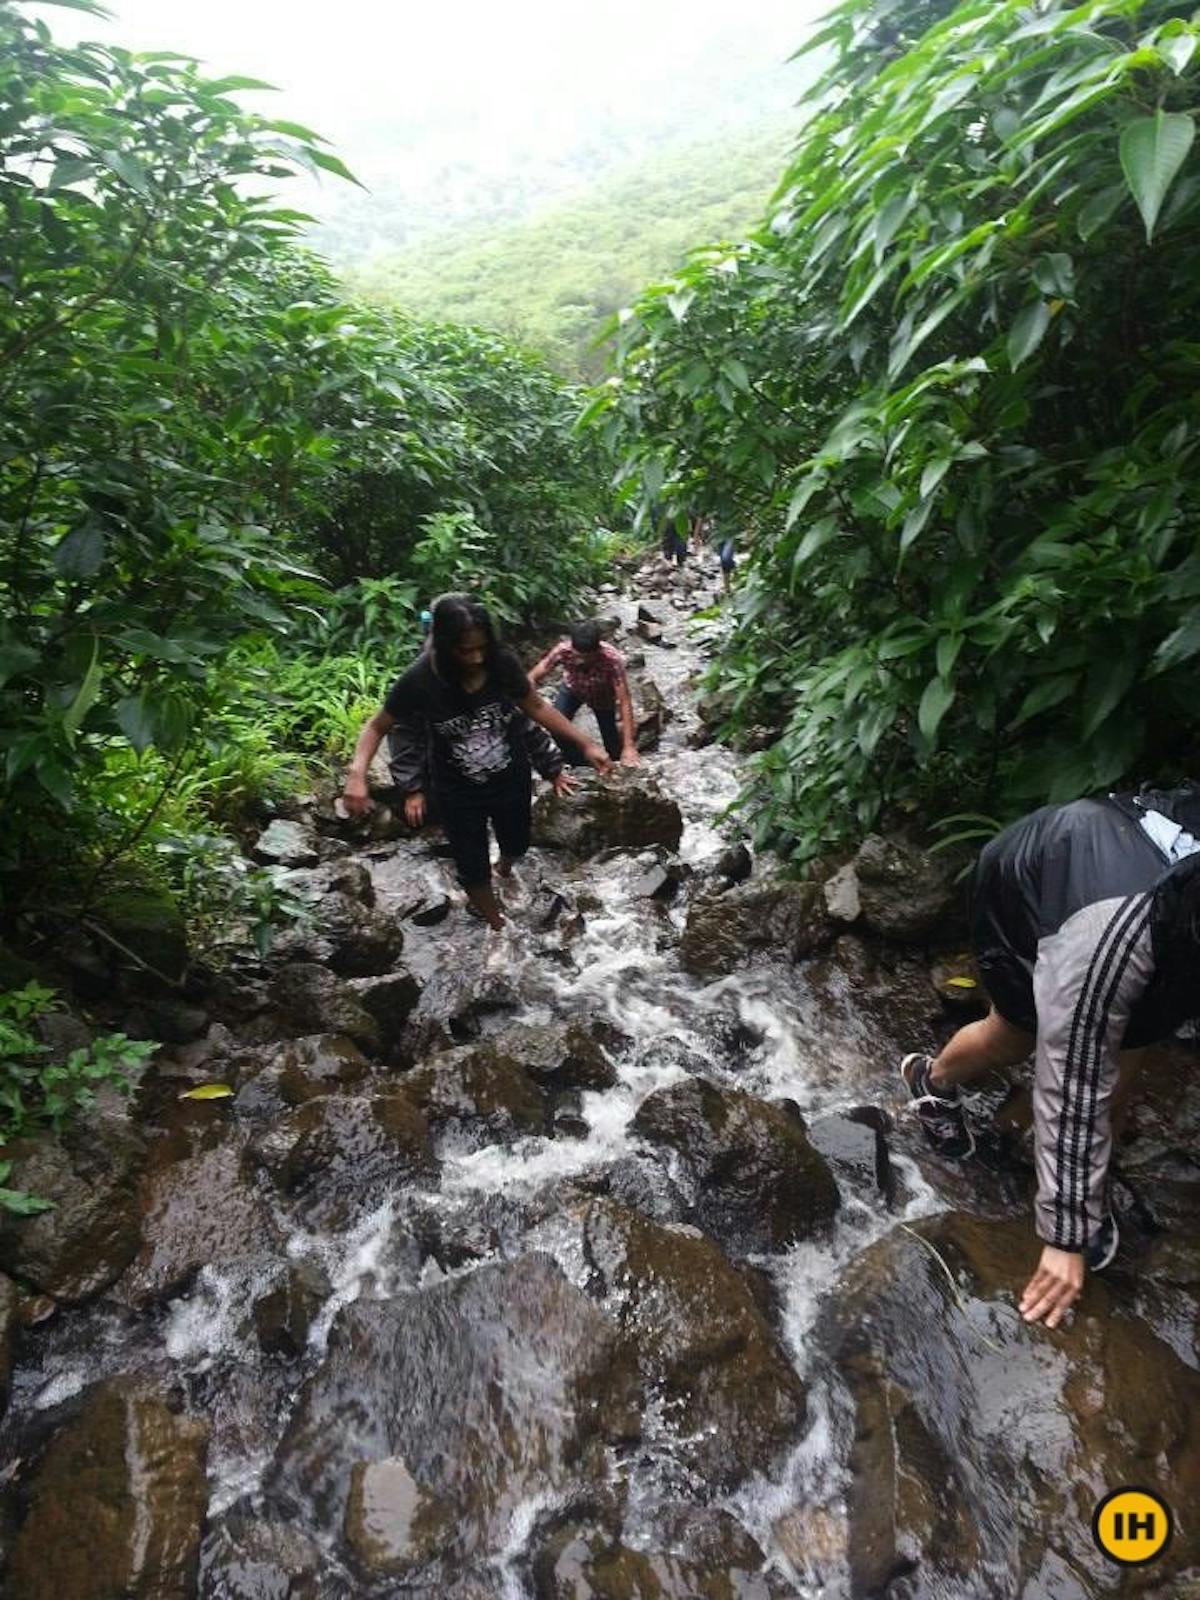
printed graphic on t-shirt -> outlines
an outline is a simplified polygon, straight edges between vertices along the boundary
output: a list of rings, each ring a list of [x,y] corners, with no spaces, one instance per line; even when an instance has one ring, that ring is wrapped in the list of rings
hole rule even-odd
[[[436,732],[446,741],[450,761],[465,778],[482,785],[505,771],[510,764],[512,757],[508,734],[509,708],[498,702],[492,702],[471,713],[464,714],[435,723]]]

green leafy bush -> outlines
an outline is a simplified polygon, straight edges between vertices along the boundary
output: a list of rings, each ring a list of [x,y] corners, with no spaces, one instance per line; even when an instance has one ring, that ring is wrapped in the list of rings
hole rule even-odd
[[[1200,181],[1192,145],[1199,81],[1193,8],[1153,0],[899,5],[895,0],[844,0],[809,42],[831,61],[765,227],[739,248],[700,252],[674,281],[648,289],[619,330],[618,374],[594,395],[588,418],[619,457],[619,479],[640,505],[713,510],[745,534],[734,630],[716,674],[740,723],[765,722],[777,732],[749,796],[761,833],[800,858],[871,825],[891,807],[926,814],[969,807],[1008,817],[1031,804],[1182,767],[1197,754],[1200,569],[1194,534],[1200,509],[1196,247],[1200,237]]]
[[[89,1046],[73,1049],[62,1062],[47,1063],[48,1048],[29,1030],[39,1017],[55,1008],[55,991],[32,981],[20,989],[0,992],[0,1145],[39,1127],[49,1127],[58,1133],[73,1114],[94,1104],[97,1087],[107,1082],[125,1094],[132,1091],[131,1073],[158,1049],[157,1043],[131,1040],[123,1032],[98,1036]],[[45,1208],[45,1202],[30,1203],[31,1198],[14,1191],[0,1189],[0,1206],[17,1212]],[[6,1162],[0,1175],[1,1184],[11,1168]]]

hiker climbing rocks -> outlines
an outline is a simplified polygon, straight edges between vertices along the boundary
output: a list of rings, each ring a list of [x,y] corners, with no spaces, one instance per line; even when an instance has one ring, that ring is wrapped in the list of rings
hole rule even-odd
[[[580,733],[536,692],[514,653],[500,645],[488,610],[470,595],[449,593],[433,604],[430,634],[421,657],[393,685],[382,708],[367,721],[359,736],[344,788],[345,808],[354,815],[369,810],[367,772],[383,738],[401,724],[417,745],[430,744],[433,793],[461,883],[472,904],[495,931],[505,922],[492,885],[488,831],[490,821],[500,848],[499,875],[511,876],[513,863],[530,848],[532,783],[523,730],[525,717],[547,729],[555,738],[578,746],[584,758],[603,774],[612,764],[604,750]],[[415,827],[425,818],[425,791],[412,789],[405,800],[405,817]],[[565,793],[572,781],[561,771],[554,782]]]
[[[592,710],[608,754],[626,765],[639,765],[640,759],[636,746],[636,725],[623,655],[603,639],[599,623],[587,620],[572,628],[569,637],[560,641],[529,671],[530,682],[536,685],[547,675],[560,667],[564,678],[554,701],[555,709],[571,722],[584,704]],[[581,761],[573,746],[566,746],[558,739],[567,763],[577,766]],[[624,731],[623,739],[618,727],[618,716]]]
[[[1167,1039],[1183,1022],[1200,1016],[1200,785],[1044,807],[1002,832],[982,851],[973,885],[972,936],[980,972],[993,1005],[988,1016],[961,1029],[936,1057],[908,1054],[899,1067],[929,1140],[946,1156],[962,1159],[972,1153],[975,1141],[961,1104],[960,1087],[986,1070],[1014,1065],[1035,1050],[1033,1109],[1037,1178],[1036,1227],[1045,1249],[1019,1304],[1024,1319],[1054,1328],[1081,1293],[1087,1269],[1101,1270],[1112,1261],[1120,1241],[1107,1190],[1113,1106],[1123,1106],[1141,1066],[1140,1047]]]

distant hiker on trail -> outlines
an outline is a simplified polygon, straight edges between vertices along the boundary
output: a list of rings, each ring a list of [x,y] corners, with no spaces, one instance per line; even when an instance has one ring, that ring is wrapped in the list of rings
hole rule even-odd
[[[448,594],[434,603],[430,633],[421,657],[393,685],[382,708],[367,721],[359,735],[343,793],[348,812],[359,816],[371,808],[366,775],[383,738],[402,723],[416,743],[430,745],[433,793],[461,883],[471,903],[495,931],[505,920],[492,886],[488,826],[490,820],[500,848],[499,874],[505,878],[530,845],[532,784],[523,731],[525,716],[549,730],[558,741],[577,745],[587,761],[603,774],[612,768],[606,752],[577,731],[535,691],[514,653],[500,645],[488,610],[469,594]],[[411,825],[420,826],[427,808],[424,790],[412,790],[405,800],[405,816]],[[554,782],[559,792],[568,792],[573,780],[562,772]]]
[[[959,1087],[988,1069],[1014,1065],[1036,1050],[1033,1107],[1037,1179],[1036,1228],[1045,1248],[1019,1303],[1024,1319],[1054,1328],[1081,1293],[1087,1270],[1103,1270],[1117,1254],[1119,1235],[1106,1184],[1112,1150],[1111,1111],[1122,1110],[1143,1064],[1141,1047],[1167,1039],[1183,1022],[1200,1017],[1200,785],[1044,807],[1004,831],[982,851],[973,885],[972,934],[978,965],[993,1006],[988,1016],[961,1029],[937,1056],[907,1054],[899,1067],[927,1136],[942,1154],[959,1160],[973,1153],[974,1138],[961,1106]]]
[[[602,638],[600,625],[593,620],[578,624],[530,670],[529,679],[535,685],[560,666],[564,677],[553,705],[570,722],[584,704],[592,710],[608,754],[625,765],[638,765],[641,761],[636,746],[636,724],[623,655]],[[566,761],[573,765],[581,764],[577,753],[558,740]],[[618,715],[624,730],[623,741],[618,729]]]
[[[731,535],[721,539],[718,549],[718,554],[722,576],[723,588],[725,593],[730,592],[732,577],[736,564],[734,540]]]
[[[669,566],[673,560],[677,566],[682,568],[686,560],[688,549],[687,539],[678,531],[675,516],[669,515],[664,519],[661,529],[661,554]]]

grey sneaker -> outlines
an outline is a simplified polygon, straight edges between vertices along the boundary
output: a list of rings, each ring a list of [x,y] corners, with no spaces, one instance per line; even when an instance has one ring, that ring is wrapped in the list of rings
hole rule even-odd
[[[1114,1213],[1109,1209],[1102,1218],[1099,1228],[1086,1245],[1083,1254],[1089,1272],[1101,1272],[1111,1264],[1117,1253],[1120,1240],[1119,1230]]]
[[[932,1057],[921,1053],[909,1053],[900,1063],[899,1072],[912,1098],[911,1109],[916,1111],[928,1140],[941,1155],[949,1159],[961,1160],[970,1156],[975,1150],[975,1139],[964,1115],[957,1087],[949,1093],[935,1093],[930,1076]]]

